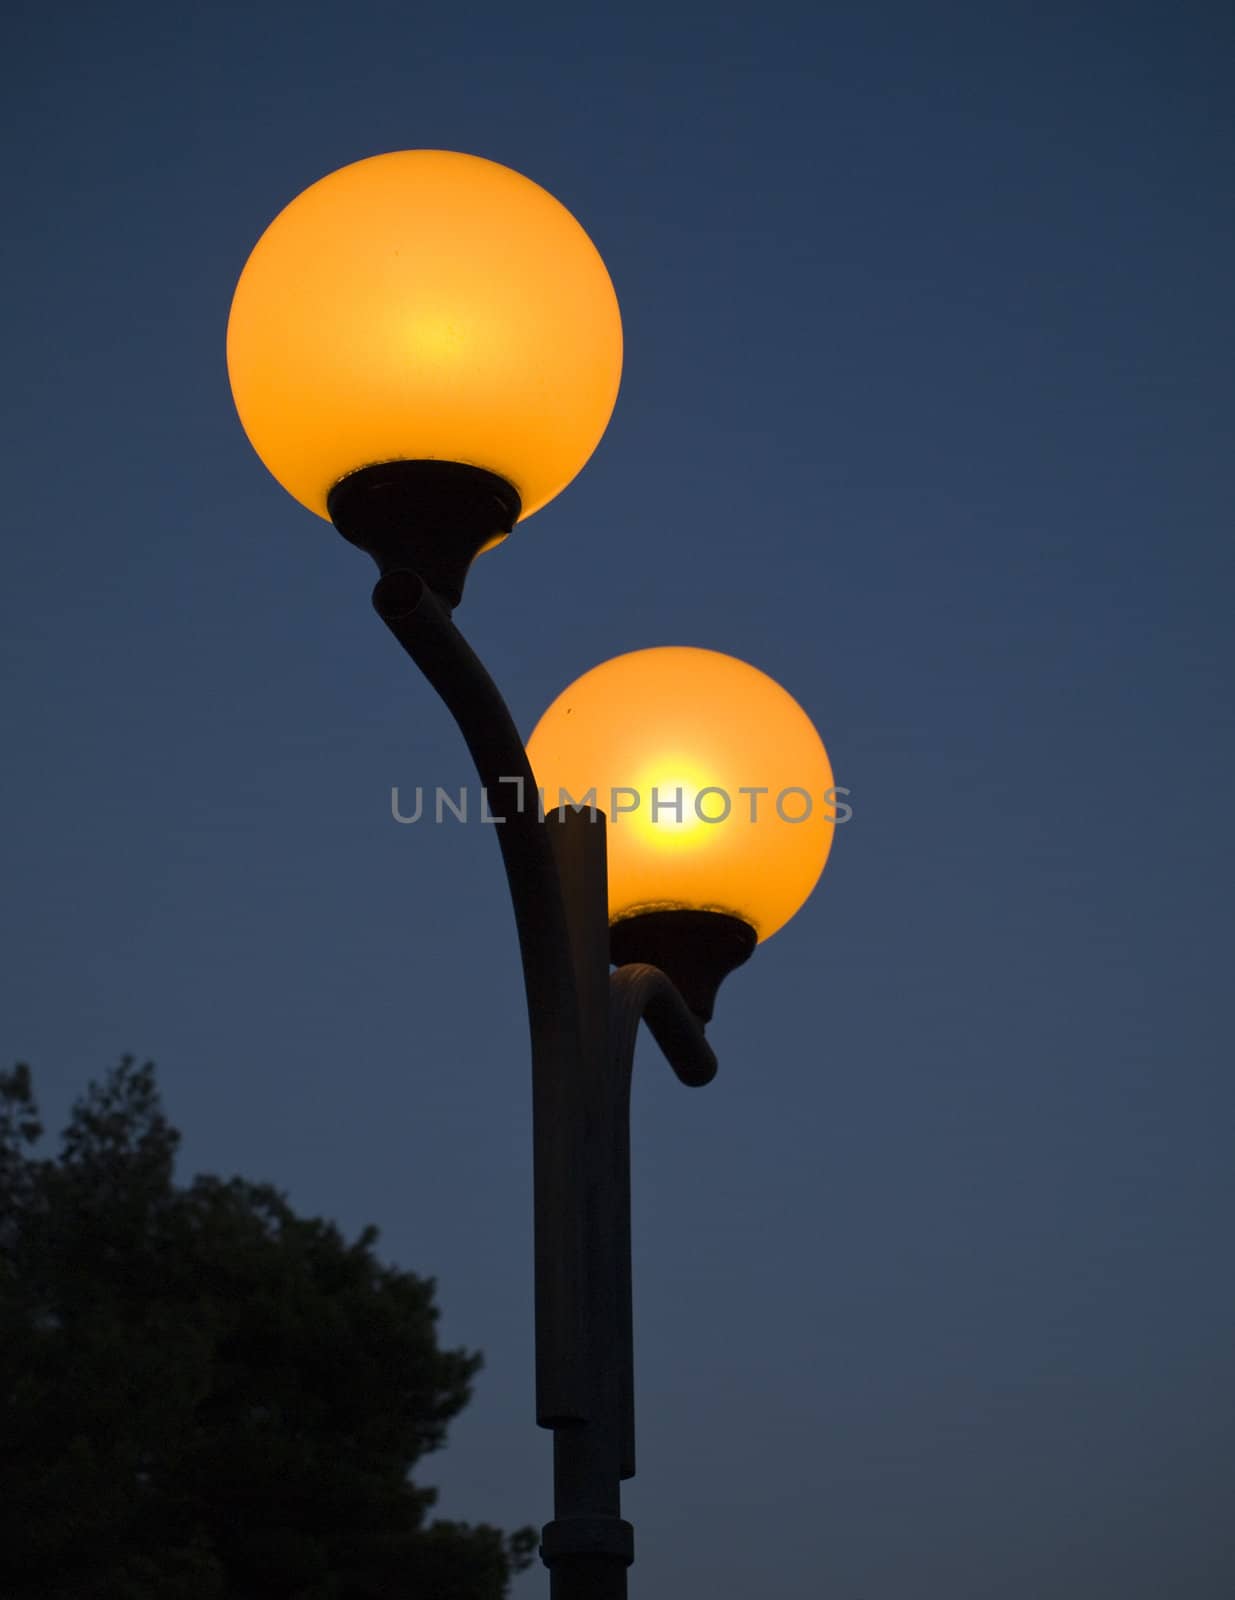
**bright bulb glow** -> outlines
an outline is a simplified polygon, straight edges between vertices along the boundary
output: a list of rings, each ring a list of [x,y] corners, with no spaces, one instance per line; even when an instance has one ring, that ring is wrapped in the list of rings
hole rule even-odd
[[[273,476],[305,506],[326,518],[326,495],[340,478],[367,465],[398,459],[442,459],[486,468],[515,485],[526,518],[564,488],[585,464],[603,434],[616,399],[622,364],[622,332],[616,296],[602,260],[578,221],[547,191],[507,167],[472,155],[416,149],[368,158],[330,174],[300,194],[271,223],[250,255],[236,289],[228,325],[227,354],[233,397],[249,440]]]
[[[722,911],[749,922],[762,940],[776,931],[802,906],[818,879],[830,850],[838,808],[830,763],[821,739],[803,710],[784,689],[756,668],[722,653],[692,648],[656,648],[623,655],[596,667],[566,689],[542,716],[528,744],[529,756],[549,811],[559,805],[563,789],[577,803],[595,790],[595,805],[609,816],[608,862],[611,921],[643,911],[677,908]]]

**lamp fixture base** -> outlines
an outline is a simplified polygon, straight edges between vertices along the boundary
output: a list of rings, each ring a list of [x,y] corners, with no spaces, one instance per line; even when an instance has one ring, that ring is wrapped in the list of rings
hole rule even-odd
[[[616,966],[642,962],[660,968],[679,991],[691,1011],[703,1024],[711,1020],[719,986],[728,974],[749,959],[758,941],[754,927],[737,917],[717,912],[682,909],[642,912],[620,919],[610,927],[610,957]]]
[[[367,466],[342,478],[331,489],[326,502],[331,521],[342,536],[372,556],[383,575],[396,570],[412,570],[452,609],[459,604],[469,566],[481,550],[511,532],[522,510],[519,494],[509,482],[485,469],[460,463],[432,459],[394,461]]]

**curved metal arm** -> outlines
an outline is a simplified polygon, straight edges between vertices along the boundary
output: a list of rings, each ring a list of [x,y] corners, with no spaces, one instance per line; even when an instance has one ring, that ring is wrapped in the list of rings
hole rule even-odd
[[[657,967],[635,962],[612,972],[609,982],[609,1042],[606,1081],[613,1206],[612,1224],[616,1240],[616,1402],[621,1478],[635,1475],[634,1375],[630,1179],[630,1102],[634,1058],[640,1020],[645,1022],[679,1080],[690,1087],[704,1086],[716,1076],[717,1062],[700,1023],[670,979]]]
[[[414,572],[397,570],[384,575],[373,589],[373,606],[450,710],[473,758],[498,835],[515,914],[527,1000],[532,1046],[536,1288],[536,1388],[538,1421],[544,1426],[587,1420],[590,1404],[583,1307],[587,1249],[584,1160],[554,1130],[583,1128],[586,1078],[573,954],[554,851],[539,809],[535,780],[522,741],[501,694],[435,594]]]
[[[610,978],[610,1060],[630,1079],[639,1023],[644,1020],[678,1079],[688,1086],[702,1086],[714,1079],[719,1065],[696,1015],[690,1010],[678,989],[661,969],[641,962],[621,966]]]

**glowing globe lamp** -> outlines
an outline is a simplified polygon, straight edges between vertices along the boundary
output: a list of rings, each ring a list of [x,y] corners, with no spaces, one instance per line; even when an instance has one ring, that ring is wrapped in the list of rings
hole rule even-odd
[[[589,671],[561,694],[540,719],[527,748],[548,811],[564,803],[592,802],[608,816],[609,905],[615,961],[648,960],[669,972],[700,1015],[709,1015],[716,982],[799,910],[819,879],[831,847],[837,813],[833,774],[824,745],[804,710],[775,681],[745,662],[711,650],[672,647],[643,650],[615,658]],[[683,970],[688,945],[691,959],[713,973]]]
[[[376,156],[332,172],[298,195],[271,223],[252,250],[235,290],[226,338],[232,395],[249,440],[273,476],[307,508],[340,524],[331,492],[352,475],[392,463],[437,463],[419,483],[464,483],[502,504],[479,549],[487,547],[561,491],[583,467],[602,436],[616,400],[622,364],[622,324],[613,287],[597,250],[570,211],[538,185],[503,165],[469,154],[413,149]],[[398,474],[373,477],[385,504]]]

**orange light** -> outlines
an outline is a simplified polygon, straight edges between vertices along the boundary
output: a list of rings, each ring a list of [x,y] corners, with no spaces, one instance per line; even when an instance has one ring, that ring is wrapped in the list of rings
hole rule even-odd
[[[595,793],[594,805],[607,814],[610,921],[649,910],[680,909],[723,911],[753,925],[761,941],[776,931],[802,906],[820,876],[831,846],[837,812],[831,766],[823,743],[803,709],[773,679],[738,659],[710,650],[670,646],[621,655],[591,670],[564,691],[542,716],[527,746],[547,812]]]
[[[546,190],[505,166],[472,155],[416,149],[376,156],[335,171],[298,195],[270,224],[250,255],[235,291],[227,333],[227,358],[233,395],[246,435],[271,473],[300,502],[325,519],[327,493],[340,478],[363,467],[398,459],[442,459],[486,468],[515,485],[525,518],[563,489],[584,465],[602,436],[616,400],[622,361],[621,315],[605,265],[577,220]]]

